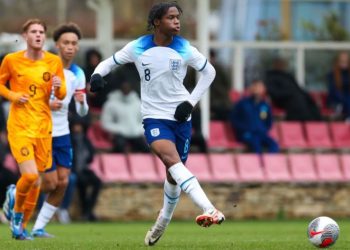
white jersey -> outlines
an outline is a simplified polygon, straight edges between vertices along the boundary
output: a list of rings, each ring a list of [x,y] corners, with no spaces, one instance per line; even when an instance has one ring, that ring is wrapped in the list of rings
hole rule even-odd
[[[153,41],[154,35],[145,35],[127,44],[124,48],[117,52],[110,58],[96,68],[94,73],[98,73],[104,76],[110,72],[111,61],[114,65],[120,65],[132,62],[135,64],[140,76],[141,82],[141,111],[143,119],[148,118],[175,120],[174,115],[177,106],[184,101],[188,101],[194,106],[211,83],[215,76],[215,71],[205,57],[185,39],[179,36],[174,36],[171,44],[167,46],[157,46]],[[187,72],[187,66],[190,66],[199,71],[203,70],[208,64],[211,68],[210,73],[214,73],[208,79],[208,83],[203,80],[204,84],[200,87],[196,89],[190,94],[183,84],[183,80]]]
[[[83,71],[80,67],[75,64],[72,64],[69,69],[64,69],[64,74],[66,82],[67,87],[67,91],[66,96],[62,101],[62,108],[56,111],[51,111],[53,124],[53,130],[52,136],[55,137],[70,134],[68,119],[68,114],[69,104],[73,96],[76,91],[85,91],[85,85],[86,87],[85,79],[85,75]],[[84,105],[82,105],[78,102],[76,102],[76,109],[79,115],[83,116],[87,114],[88,110],[88,106],[86,100],[86,95],[85,98]]]

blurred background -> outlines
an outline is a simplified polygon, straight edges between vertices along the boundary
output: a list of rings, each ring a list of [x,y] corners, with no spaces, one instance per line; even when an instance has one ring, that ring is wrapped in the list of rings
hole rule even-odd
[[[194,171],[214,202],[230,217],[241,218],[298,218],[327,214],[331,216],[345,217],[350,215],[349,203],[350,195],[346,182],[350,180],[350,128],[348,123],[350,116],[350,1],[344,0],[178,0],[179,5],[184,9],[181,19],[181,34],[209,58],[218,72],[210,91],[193,115],[194,131],[192,153],[189,158],[188,166]],[[75,62],[86,70],[87,83],[92,71],[88,56],[92,49],[97,51],[103,60],[130,41],[146,33],[148,11],[153,4],[161,1],[145,0],[0,0],[0,53],[4,54],[25,48],[20,35],[21,26],[29,18],[38,17],[48,24],[48,39],[45,49],[55,51],[51,33],[57,25],[66,22],[76,22],[80,27],[83,34],[78,55]],[[98,95],[89,94],[90,118],[86,129],[88,138],[96,149],[93,162],[88,165],[100,179],[102,184],[99,197],[94,208],[96,218],[109,219],[152,219],[155,210],[161,207],[162,177],[164,173],[158,160],[149,153],[139,152],[126,143],[121,152],[116,149],[113,139],[115,135],[106,129],[101,119],[104,104],[108,98],[108,91],[117,91],[125,81],[131,83],[131,88],[139,94],[139,78],[133,65],[126,65],[115,70],[108,79],[109,85],[105,93]],[[268,111],[259,109],[255,115],[264,128],[264,134],[270,136],[279,146],[272,152],[269,145],[262,142],[261,150],[240,136],[251,131],[240,131],[235,121],[243,119],[236,103],[249,96],[267,102]],[[195,215],[193,205],[184,196],[178,210],[175,217],[188,220]],[[8,151],[5,155],[4,166],[16,173],[15,164]],[[251,87],[255,81],[261,81],[265,87],[261,98]],[[190,69],[185,84],[191,92],[196,76]],[[79,209],[72,205],[70,212],[73,218],[79,218]],[[121,202],[121,195],[131,197],[129,202]],[[6,149],[6,130],[3,124],[3,141]],[[5,118],[8,105],[4,101],[3,106]],[[142,199],[145,194],[152,198],[146,201]],[[257,204],[267,205],[256,211]],[[244,127],[250,127],[248,118]],[[142,172],[155,174],[142,176]],[[268,125],[269,111],[271,118]]]

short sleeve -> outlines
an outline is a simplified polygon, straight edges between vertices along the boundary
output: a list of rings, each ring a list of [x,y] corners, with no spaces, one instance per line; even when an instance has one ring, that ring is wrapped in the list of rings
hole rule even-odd
[[[77,90],[85,90],[86,86],[86,80],[85,75],[83,71],[83,70],[80,69],[78,74],[76,75],[77,81]]]
[[[10,71],[8,67],[8,56],[5,56],[5,57],[2,62],[0,68],[0,84],[1,84],[5,85],[9,79],[10,77]]]
[[[188,65],[194,68],[195,70],[200,71],[204,69],[207,63],[207,59],[204,56],[204,55],[199,52],[195,47],[191,46],[190,47],[190,55],[188,61]]]

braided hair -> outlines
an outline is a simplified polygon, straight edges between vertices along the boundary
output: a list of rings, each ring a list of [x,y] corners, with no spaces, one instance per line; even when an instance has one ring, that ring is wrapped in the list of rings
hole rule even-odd
[[[177,3],[178,2],[172,1],[174,2],[166,2],[160,3],[153,5],[149,12],[148,19],[148,23],[147,30],[150,31],[154,30],[155,28],[154,22],[156,19],[160,19],[165,15],[169,8],[174,7],[176,7],[180,14],[183,12],[181,8]]]

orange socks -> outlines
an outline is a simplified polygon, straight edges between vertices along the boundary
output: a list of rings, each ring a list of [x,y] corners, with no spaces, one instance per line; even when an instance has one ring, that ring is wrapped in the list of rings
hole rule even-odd
[[[26,228],[26,226],[32,215],[36,207],[37,202],[40,192],[40,186],[33,186],[27,195],[23,205],[24,214],[23,221],[23,228]]]
[[[22,174],[16,185],[16,193],[14,209],[15,212],[24,212],[24,205],[26,198],[28,194],[31,190],[36,181],[38,180],[39,176],[38,174],[27,173],[23,173],[25,174]]]

